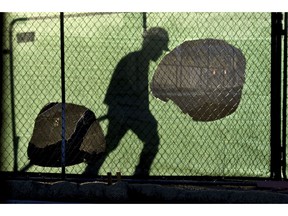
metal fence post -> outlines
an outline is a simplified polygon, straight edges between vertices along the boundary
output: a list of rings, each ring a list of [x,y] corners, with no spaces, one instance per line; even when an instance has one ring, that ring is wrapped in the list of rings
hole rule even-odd
[[[29,19],[25,18],[17,18],[19,19],[15,19],[10,23],[9,28],[9,60],[10,84],[11,104],[11,117],[12,127],[13,147],[13,154],[14,158],[13,167],[13,171],[16,172],[18,171],[18,150],[19,140],[19,136],[17,136],[16,128],[16,124],[15,117],[16,119],[15,108],[15,96],[14,87],[15,89],[14,80],[14,64],[13,57],[14,59],[13,52],[13,28],[16,22],[21,21],[26,21]]]
[[[62,107],[62,136],[61,155],[62,175],[63,180],[65,177],[65,165],[66,157],[65,153],[66,149],[66,139],[65,135],[66,131],[66,124],[65,119],[66,121],[65,110],[65,65],[65,59],[64,40],[64,14],[62,11],[60,14],[60,36],[61,56],[61,87]]]
[[[282,170],[284,179],[287,179],[286,170],[286,139],[287,133],[286,129],[287,119],[287,59],[287,51],[288,47],[287,46],[288,28],[287,24],[288,20],[288,14],[286,11],[285,15],[284,26],[284,45],[283,72],[283,114],[282,112],[283,120],[282,133],[283,159],[283,166]]]
[[[272,13],[271,16],[271,76],[271,134],[270,140],[271,150],[271,178],[276,179],[281,179],[281,165],[282,161],[281,144],[281,39],[282,23],[281,25],[282,19],[282,13]]]
[[[0,57],[0,91],[1,95],[0,115],[1,121],[3,118],[3,105],[2,105],[4,101],[3,98],[3,81],[4,73],[3,58],[4,48],[3,43],[4,39],[3,35],[4,31],[4,24],[3,26],[4,20],[4,13],[0,13],[0,54],[1,52]],[[1,141],[2,139],[2,120],[0,123],[0,129],[1,131],[0,136]],[[1,151],[2,149],[1,142],[0,147],[0,153],[2,153]],[[2,170],[2,162],[0,165],[0,170]]]
[[[145,33],[147,29],[147,13],[145,12],[144,11],[142,15],[143,19],[143,32]]]

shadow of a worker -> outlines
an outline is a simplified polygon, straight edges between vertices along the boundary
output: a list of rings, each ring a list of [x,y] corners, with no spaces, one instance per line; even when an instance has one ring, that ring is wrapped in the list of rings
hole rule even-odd
[[[159,138],[157,128],[157,122],[149,109],[149,101],[148,80],[149,64],[151,60],[155,61],[162,55],[163,51],[168,51],[168,44],[169,40],[167,31],[162,28],[155,27],[150,29],[144,34],[142,46],[140,50],[130,53],[121,59],[116,68],[112,76],[105,98],[104,103],[108,105],[108,114],[109,124],[106,139],[107,148],[105,153],[104,153],[94,162],[88,163],[84,174],[89,175],[98,175],[99,170],[106,158],[118,145],[128,130],[132,130],[144,144],[138,164],[135,171],[134,176],[148,176],[150,168],[158,151],[159,143]]]

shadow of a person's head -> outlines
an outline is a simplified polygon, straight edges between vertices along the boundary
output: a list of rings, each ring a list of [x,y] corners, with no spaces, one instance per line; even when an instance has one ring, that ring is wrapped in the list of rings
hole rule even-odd
[[[143,38],[142,51],[144,52],[145,56],[149,58],[150,60],[157,61],[158,58],[162,55],[163,51],[169,51],[168,45],[169,41],[169,38],[168,33],[165,29],[158,27],[152,27],[144,33]]]

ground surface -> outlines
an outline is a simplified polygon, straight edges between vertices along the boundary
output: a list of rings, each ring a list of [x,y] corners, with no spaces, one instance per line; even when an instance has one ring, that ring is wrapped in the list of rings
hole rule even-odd
[[[22,181],[16,180],[4,182],[6,195],[2,198],[4,203],[264,203],[268,204],[277,203],[288,203],[288,187],[286,182],[258,182],[255,186],[219,185],[215,184],[210,186],[204,185],[167,185],[130,183],[123,181],[115,182],[110,185],[104,182],[91,182],[79,183],[63,181],[53,182],[43,182],[27,180]]]

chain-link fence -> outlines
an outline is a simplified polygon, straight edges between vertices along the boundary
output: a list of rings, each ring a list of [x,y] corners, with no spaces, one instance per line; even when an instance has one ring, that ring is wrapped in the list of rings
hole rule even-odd
[[[104,175],[108,172],[120,172],[124,175],[179,176],[215,176],[270,177],[270,118],[271,13],[64,13],[64,39],[61,44],[59,13],[10,13],[5,16],[4,41],[4,107],[2,146],[2,171],[22,171],[38,173],[61,173],[61,161],[66,160],[65,173],[70,174]],[[70,145],[76,146],[78,161],[73,161],[69,164]],[[61,77],[61,64],[65,62],[65,93]],[[65,126],[67,143],[60,139]],[[66,126],[62,120],[64,109],[67,115]],[[66,156],[61,155],[61,146],[66,146]],[[61,62],[61,45],[63,45],[65,56]],[[99,142],[106,146],[106,150],[99,148]],[[67,105],[63,109],[63,92]],[[85,152],[84,141],[90,150]],[[103,137],[96,137],[103,132]]]

